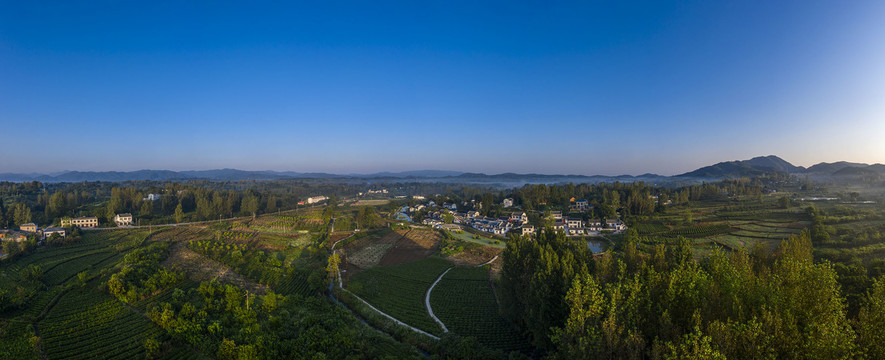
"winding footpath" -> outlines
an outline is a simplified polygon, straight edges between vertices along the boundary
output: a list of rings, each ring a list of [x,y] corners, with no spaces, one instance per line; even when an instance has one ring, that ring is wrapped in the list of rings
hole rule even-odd
[[[435,282],[431,286],[428,290],[425,298],[425,302],[426,308],[430,316],[439,324],[445,334],[449,331],[443,322],[439,318],[435,316],[430,303],[430,299],[431,293],[434,288],[437,284],[452,268],[449,268],[437,278]],[[496,254],[493,258],[486,262],[475,266],[476,267],[481,267],[489,264],[495,261],[499,257]]]
[[[430,303],[430,299],[431,293],[433,289],[437,284],[452,268],[449,268],[438,277],[428,290],[425,298],[425,302],[426,308],[431,318],[439,324],[444,333],[450,332],[445,325],[440,319],[436,317],[433,311]]]

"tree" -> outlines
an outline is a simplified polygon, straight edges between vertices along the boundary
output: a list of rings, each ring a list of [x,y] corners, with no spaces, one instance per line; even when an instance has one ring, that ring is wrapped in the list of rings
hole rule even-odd
[[[258,198],[250,194],[242,198],[241,205],[241,211],[245,212],[252,215],[253,219],[255,219],[259,206]]]
[[[340,258],[337,252],[332,253],[328,258],[326,270],[330,279],[335,279],[338,273],[340,262]]]
[[[32,222],[31,215],[31,211],[29,207],[24,203],[17,203],[14,207],[14,212],[13,217],[15,225],[18,226]]]
[[[370,228],[375,227],[378,219],[378,217],[373,208],[366,206],[360,206],[356,219],[357,226],[361,228]]]
[[[870,289],[867,294],[865,304],[861,309],[858,315],[856,328],[858,337],[857,341],[860,348],[864,351],[866,356],[871,359],[885,359],[885,277],[880,277]]]
[[[12,259],[18,256],[21,252],[21,247],[19,243],[15,241],[3,241],[2,244],[3,253],[7,254],[8,259]]]
[[[160,347],[160,343],[156,339],[152,338],[147,338],[144,343],[145,353],[145,357],[148,359],[152,359],[156,358],[159,353]]]
[[[176,207],[174,213],[174,218],[176,222],[176,223],[180,223],[183,221],[184,215],[181,202]]]
[[[219,347],[216,355],[219,359],[226,360],[236,360],[237,354],[238,354],[237,347],[234,341],[224,338]]]
[[[778,199],[778,203],[780,208],[785,209],[789,209],[791,205],[790,199],[788,197],[784,196]]]
[[[151,216],[153,212],[153,205],[151,201],[143,201],[141,206],[140,209],[140,215],[143,216]]]

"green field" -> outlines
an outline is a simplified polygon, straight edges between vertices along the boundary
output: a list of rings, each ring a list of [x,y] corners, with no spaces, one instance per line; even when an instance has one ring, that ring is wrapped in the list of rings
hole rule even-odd
[[[64,295],[40,324],[40,328],[46,354],[49,358],[58,359],[143,359],[145,354],[143,343],[147,338],[163,339],[164,331],[136,312],[127,308],[114,298],[101,292],[87,288],[81,288]]]
[[[520,336],[513,326],[499,314],[497,301],[489,282],[488,268],[484,267],[456,267],[449,271],[434,288],[430,297],[431,305],[435,313],[451,332],[465,337],[472,336],[484,345],[507,352],[515,350],[528,350],[528,342]]]
[[[444,271],[453,266],[447,261],[433,256],[419,261],[386,267],[376,267],[359,273],[353,276],[347,284],[346,288],[382,311],[405,323],[433,334],[442,334],[441,328],[427,313],[424,300],[427,291],[430,286]]]

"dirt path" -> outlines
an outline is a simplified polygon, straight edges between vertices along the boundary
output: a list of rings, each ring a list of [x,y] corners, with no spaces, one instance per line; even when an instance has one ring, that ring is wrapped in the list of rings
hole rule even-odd
[[[441,327],[444,333],[450,332],[445,325],[433,312],[430,302],[430,297],[432,291],[436,285],[452,268],[449,268],[437,278],[435,282],[431,286],[428,290],[425,298],[425,302],[427,310],[431,318],[433,318]]]
[[[500,255],[495,255],[492,259],[484,263],[477,265],[475,266],[477,267],[481,267],[490,264],[496,260],[499,256]]]
[[[238,274],[226,265],[199,254],[187,248],[183,242],[177,242],[170,248],[171,254],[162,264],[167,267],[179,269],[184,272],[188,278],[196,282],[209,281],[216,279],[220,282],[226,284],[231,284],[256,294],[262,295],[266,294],[267,286],[255,282],[247,279]]]

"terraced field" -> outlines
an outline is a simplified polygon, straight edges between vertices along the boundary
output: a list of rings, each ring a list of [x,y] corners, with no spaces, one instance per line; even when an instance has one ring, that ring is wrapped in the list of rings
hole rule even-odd
[[[40,329],[46,354],[51,359],[144,359],[144,341],[149,338],[163,340],[165,335],[163,331],[141,315],[123,305],[119,301],[107,294],[88,288],[78,288],[64,295],[40,324]]]

